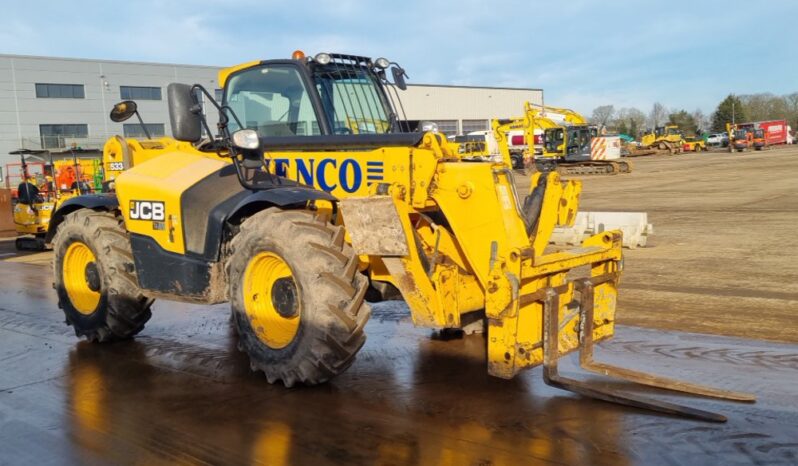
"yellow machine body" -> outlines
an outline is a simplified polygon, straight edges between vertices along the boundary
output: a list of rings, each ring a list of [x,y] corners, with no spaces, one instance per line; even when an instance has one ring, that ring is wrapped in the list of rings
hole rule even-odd
[[[290,60],[251,62],[221,71],[218,79],[233,118],[219,117],[219,135],[211,141],[201,141],[202,118],[197,112],[197,85],[171,84],[168,90],[173,134],[184,143],[166,138],[144,142],[115,138],[106,145],[106,159],[124,163],[123,170],[113,170],[116,194],[75,198],[52,216],[46,240],[54,242],[55,285],[61,307],[78,333],[98,341],[135,336],[149,317],[150,297],[211,304],[230,300],[240,347],[248,353],[252,369],[264,372],[269,382],[320,384],[346,369],[365,341],[364,330],[370,311],[365,299],[370,287],[376,300],[390,299],[397,290],[406,302],[415,325],[437,329],[472,329],[476,323],[486,330],[488,373],[510,379],[523,369],[542,364],[545,383],[599,399],[720,422],[723,416],[594,387],[557,374],[557,359],[579,349],[581,368],[653,386],[748,401],[751,395],[720,391],[592,361],[593,343],[614,335],[618,287],[623,264],[621,231],[603,231],[569,250],[549,247],[554,227],[574,225],[582,186],[580,181],[563,181],[555,170],[533,173],[528,194],[520,194],[507,161],[468,160],[437,132],[403,133],[385,87],[404,87],[404,69],[384,59],[321,53],[312,58],[297,50]],[[106,283],[113,283],[118,296],[128,296],[125,309],[108,300]],[[368,104],[344,108],[333,103],[357,95]],[[125,319],[101,320],[109,313],[125,313]],[[82,318],[100,312],[97,323]],[[532,126],[532,116],[517,124]]]
[[[553,227],[574,222],[581,186],[579,181],[562,182],[557,173],[535,174],[532,188],[545,184],[539,218],[531,229],[525,222],[511,171],[503,164],[464,162],[448,152],[439,135],[427,133],[417,147],[388,147],[366,152],[344,151],[315,151],[310,147],[301,151],[267,152],[272,172],[331,193],[339,199],[342,215],[338,217],[361,260],[361,267],[373,280],[388,282],[400,290],[417,325],[439,328],[460,328],[464,315],[484,309],[488,324],[489,370],[492,375],[509,378],[523,368],[542,363],[543,314],[540,291],[551,287],[559,291],[564,328],[559,348],[563,353],[576,349],[579,314],[573,312],[574,288],[567,276],[572,269],[587,266],[591,277],[619,273],[622,257],[620,232],[605,232],[590,238],[575,250],[545,254]],[[129,205],[133,199],[156,199],[165,201],[164,225],[155,231],[153,222],[131,219],[128,209],[121,209],[129,232],[152,237],[166,252],[185,254],[180,196],[189,186],[230,162],[211,153],[176,149],[172,151],[137,149],[133,160],[144,160],[115,178],[120,206]],[[595,296],[596,317],[594,338],[598,340],[612,336],[617,292],[617,278],[597,285]],[[381,225],[398,224],[392,239],[399,248],[381,246]],[[447,226],[436,224],[433,218],[446,218]]]
[[[64,202],[77,194],[74,190],[57,191],[39,191],[39,194],[32,204],[17,202],[14,207],[13,212],[13,217],[16,229],[17,235],[27,235],[42,236],[47,232],[52,213]]]
[[[653,147],[660,143],[669,143],[679,147],[683,145],[684,141],[682,133],[679,130],[678,126],[674,125],[666,125],[666,126],[659,128],[652,132],[643,135],[641,139],[641,146],[645,148],[649,147]]]
[[[543,363],[543,290],[554,289],[559,294],[560,318],[564,322],[559,349],[564,354],[578,347],[579,313],[572,310],[576,292],[568,273],[583,266],[591,277],[613,275],[595,288],[594,340],[600,340],[613,335],[618,280],[622,264],[621,232],[609,231],[589,238],[577,249],[547,253],[549,239],[555,226],[573,224],[581,190],[580,181],[562,181],[557,173],[534,174],[530,193],[539,197],[540,213],[530,226],[522,211],[523,197],[517,192],[512,173],[504,163],[462,161],[456,145],[446,142],[442,136],[427,132],[415,147],[387,147],[363,152],[346,149],[316,151],[311,146],[298,150],[265,152],[270,172],[331,193],[340,201],[338,221],[346,228],[346,237],[360,257],[360,268],[374,281],[390,282],[401,292],[417,325],[438,328],[459,328],[469,319],[464,316],[483,311],[487,321],[489,373],[509,379],[521,369]],[[186,254],[181,196],[190,186],[228,164],[231,160],[173,139],[139,140],[116,136],[105,143],[103,164],[109,180],[114,180],[120,208],[128,233],[149,237],[167,253]],[[131,218],[131,205],[140,199],[163,201],[163,221],[155,222]],[[231,73],[260,64],[254,62],[220,72],[220,82],[226,82]],[[531,126],[532,117],[528,115],[511,124],[522,128]],[[501,147],[506,151],[503,128],[494,126]],[[386,230],[394,233],[382,238],[392,240],[394,246],[386,247],[381,237]],[[526,113],[538,111],[527,105]]]
[[[146,139],[142,140],[131,138],[125,138],[121,136],[114,136],[106,141],[104,146],[102,163],[105,182],[112,181],[122,172],[135,165],[158,155],[177,150],[200,153],[192,144],[181,142],[169,137],[162,137],[154,139]]]
[[[18,235],[40,235],[46,233],[51,215],[54,209],[55,202],[38,202],[31,205],[18,203],[14,206],[13,217]]]
[[[683,149],[687,151],[695,152],[699,152],[706,151],[706,142],[701,138],[696,138],[692,139],[684,139]]]

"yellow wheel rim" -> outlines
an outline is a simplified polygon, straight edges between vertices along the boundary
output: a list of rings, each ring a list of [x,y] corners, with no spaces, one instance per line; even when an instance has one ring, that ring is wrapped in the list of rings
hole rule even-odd
[[[97,268],[95,255],[88,246],[80,242],[74,242],[68,247],[63,260],[62,269],[63,282],[69,298],[76,310],[82,314],[89,315],[95,311],[100,301],[100,280]]]
[[[261,252],[251,259],[244,273],[243,296],[245,310],[253,330],[258,338],[269,347],[275,349],[284,348],[293,340],[297,333],[300,321],[300,304],[297,289],[290,268],[278,255],[270,252]]]

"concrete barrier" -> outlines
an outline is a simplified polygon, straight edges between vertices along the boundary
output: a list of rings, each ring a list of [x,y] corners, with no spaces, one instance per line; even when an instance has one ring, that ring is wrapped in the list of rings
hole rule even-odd
[[[647,213],[642,212],[578,212],[573,227],[556,227],[553,233],[550,242],[557,245],[578,245],[586,238],[592,235],[611,230],[621,230],[623,234],[623,247],[630,248],[645,247],[647,243],[647,237],[653,233],[653,225],[647,222]]]

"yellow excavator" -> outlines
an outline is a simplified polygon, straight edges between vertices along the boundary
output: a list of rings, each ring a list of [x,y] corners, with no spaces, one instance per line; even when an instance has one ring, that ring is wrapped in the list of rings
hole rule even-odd
[[[541,155],[534,158],[537,169],[545,171],[556,169],[561,175],[582,175],[631,173],[631,164],[620,159],[620,140],[616,137],[599,136],[597,127],[589,124],[583,116],[573,110],[551,106],[535,105],[527,101],[524,105],[524,118],[516,120],[522,124],[526,140],[533,141],[536,129],[543,131],[543,150]]]
[[[437,329],[480,329],[486,332],[487,372],[507,380],[527,368],[542,365],[545,383],[595,399],[715,422],[726,421],[722,415],[567,377],[557,372],[560,357],[580,350],[580,364],[586,371],[648,385],[731,400],[751,401],[751,395],[712,388],[613,366],[593,360],[594,344],[614,335],[618,287],[623,263],[621,231],[606,231],[590,237],[572,250],[551,251],[546,248],[555,226],[574,224],[582,184],[578,180],[563,181],[557,172],[534,173],[529,193],[518,192],[512,173],[503,162],[463,160],[440,135],[432,132],[403,133],[395,101],[406,87],[404,69],[387,59],[325,53],[309,56],[297,50],[290,59],[254,61],[220,71],[218,81],[224,92],[221,104],[201,85],[170,83],[167,90],[173,142],[172,149],[130,154],[135,163],[115,177],[115,193],[74,197],[53,214],[46,240],[54,245],[54,284],[61,310],[78,335],[100,343],[133,337],[145,327],[154,298],[208,304],[229,301],[240,349],[248,355],[252,370],[264,373],[269,382],[310,385],[325,382],[350,367],[363,344],[370,308],[364,297],[370,292],[374,301],[400,294],[415,325]],[[198,92],[220,113],[215,137],[203,142],[211,127],[198,103]],[[378,121],[353,130],[349,121]],[[360,91],[361,104],[354,105],[354,88]]]
[[[496,143],[496,149],[502,160],[510,161],[512,168],[519,169],[531,166],[534,152],[534,143],[530,144],[529,141],[534,141],[534,137],[531,139],[526,139],[527,143],[527,148],[523,150],[511,150],[508,138],[508,134],[513,131],[524,130],[526,125],[524,117],[500,119],[491,119],[492,136]]]

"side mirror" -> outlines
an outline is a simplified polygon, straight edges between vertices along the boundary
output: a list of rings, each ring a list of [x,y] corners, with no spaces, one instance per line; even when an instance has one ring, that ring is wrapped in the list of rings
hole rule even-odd
[[[202,122],[201,118],[201,107],[197,101],[190,85],[178,83],[170,83],[167,88],[170,122],[173,137],[180,141],[195,143],[201,139],[201,126]]]
[[[407,85],[405,80],[406,74],[404,69],[398,66],[394,66],[391,70],[395,85],[403,91],[407,89]]]
[[[113,122],[117,122],[117,123],[125,121],[132,117],[137,111],[137,104],[133,101],[127,100],[115,104],[110,113],[110,118]]]

